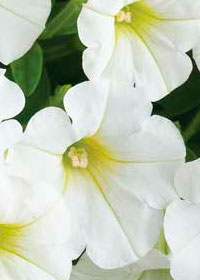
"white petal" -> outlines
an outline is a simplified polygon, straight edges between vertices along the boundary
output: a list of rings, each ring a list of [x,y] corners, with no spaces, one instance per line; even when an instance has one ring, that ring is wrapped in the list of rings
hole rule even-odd
[[[112,85],[109,91],[109,95],[106,110],[100,127],[98,132],[101,136],[106,138],[110,136],[111,137],[118,137],[119,133],[124,136],[132,134],[134,130],[138,129],[143,120],[150,116],[152,111],[152,104],[148,99],[146,95],[148,93],[148,89],[140,88],[135,88],[126,84],[117,81],[112,83]]]
[[[96,132],[99,127],[103,117],[106,108],[109,90],[109,83],[102,81],[96,82],[85,82],[78,85],[70,89],[67,93],[64,99],[65,108],[72,121],[72,127],[75,134],[76,139],[79,140],[82,138],[92,135]]]
[[[187,80],[192,70],[192,64],[188,56],[178,50],[166,36],[160,32],[158,27],[153,25],[154,26],[148,28],[148,32],[143,34],[138,34],[133,31],[124,30],[120,32],[117,39],[115,51],[109,65],[103,74],[103,77],[109,78],[122,79],[130,84],[136,83],[136,86],[144,84],[148,87],[149,100],[155,101],[160,99]],[[127,52],[124,52],[125,48]]]
[[[199,262],[200,254],[199,256],[200,248],[200,204],[193,204],[183,201],[177,201],[170,206],[167,210],[165,220],[165,231],[166,239],[170,247],[172,253],[171,266],[171,274],[175,280],[189,280],[187,279],[195,280],[199,279],[200,273]]]
[[[15,0],[0,0],[0,31],[1,35],[0,40],[0,61],[4,63],[4,64],[8,64],[25,54],[31,47],[37,38],[42,32],[45,26],[46,21],[49,15],[51,8],[51,0],[21,0],[17,6]]]
[[[112,54],[114,48],[115,40],[114,21],[114,17],[104,15],[97,12],[86,7],[88,6],[84,6],[79,16],[78,21],[78,26],[79,36],[82,42],[86,46],[90,49],[85,50],[83,56],[83,67],[86,74],[89,78],[96,79],[101,74],[103,70],[106,66]],[[101,4],[103,2],[97,1]]]
[[[175,178],[175,186],[177,191],[180,196],[181,197],[195,203],[200,203],[200,159],[184,164],[177,172]]]
[[[62,109],[54,107],[48,107],[38,112],[33,116],[29,122],[25,131],[25,137],[24,141],[27,144],[42,150],[47,151],[51,153],[58,154],[63,154],[68,147],[74,142],[74,138],[69,117],[67,115]]]
[[[23,136],[22,125],[21,127],[20,123],[15,120],[9,120],[0,123],[0,156],[3,161],[4,152],[9,148],[10,148],[21,140]]]
[[[100,1],[96,0],[88,0],[87,4],[85,6],[91,9],[98,11],[98,12],[106,15],[109,16],[115,15],[122,7],[128,4],[128,2],[135,2],[135,0],[104,0]]]
[[[0,121],[14,117],[22,111],[24,107],[25,103],[25,98],[23,93],[19,86],[13,82],[7,79],[4,75],[5,71],[0,69]]]
[[[51,184],[56,187],[59,192],[62,192],[65,178],[64,172],[62,166],[62,156],[58,155],[51,154],[30,146],[21,144],[17,144],[14,148],[9,150],[7,157],[7,162],[9,166],[9,170],[14,174],[18,175],[33,183],[36,183],[42,181]]]
[[[102,139],[104,144],[110,152],[110,165],[115,164],[114,173],[112,169],[108,168],[102,171],[107,181],[102,183],[105,186],[110,185],[111,179],[113,185],[120,185],[127,189],[143,201],[156,208],[164,208],[172,201],[178,197],[174,185],[174,174],[184,161],[185,153],[185,148],[183,140],[177,128],[168,120],[154,115],[143,122],[140,129],[135,132],[129,137],[123,137],[123,134],[117,137],[106,137],[105,133]]]
[[[150,163],[174,161],[179,160],[184,160],[186,153],[185,145],[179,130],[176,127],[171,121],[165,118],[155,115],[154,116],[147,118],[141,123],[140,127],[137,131],[133,131],[129,138],[123,140],[123,135],[119,135],[118,137],[111,137],[103,138],[106,144],[108,144],[114,149],[111,149],[113,157],[130,162],[137,163]]]
[[[67,188],[75,186],[74,191],[78,188],[82,199],[81,205],[78,199],[74,204],[82,206],[78,209],[79,213],[80,224],[83,226],[84,235],[87,246],[87,253],[94,263],[103,268],[110,269],[126,265],[136,261],[142,256],[152,249],[158,239],[162,222],[162,211],[152,209],[141,203],[129,192],[114,186],[115,185],[110,185],[110,191],[104,192],[99,185],[98,178],[93,177],[93,173],[81,172],[75,170],[71,170],[68,174],[68,181]]]
[[[193,49],[193,57],[200,72],[200,49],[199,45],[197,46]]]
[[[199,14],[200,4],[198,0],[194,0],[191,5],[191,0],[181,0],[183,1],[171,0],[166,2],[165,0],[144,0],[143,2],[147,5],[154,11],[162,16],[162,18],[175,19],[200,19]]]
[[[9,234],[9,238],[2,241],[0,249],[3,253],[0,258],[0,267],[6,280],[6,274],[11,276],[11,279],[28,279],[30,273],[38,277],[44,276],[44,279],[68,279],[71,267],[70,256],[67,251],[67,242],[70,236],[70,218],[63,201],[53,187],[49,185],[41,183],[36,185],[30,185],[25,181],[17,177],[5,176],[1,176],[0,191],[2,195],[0,196],[1,230],[1,235],[8,225],[7,234]],[[14,270],[16,274],[14,275]]]

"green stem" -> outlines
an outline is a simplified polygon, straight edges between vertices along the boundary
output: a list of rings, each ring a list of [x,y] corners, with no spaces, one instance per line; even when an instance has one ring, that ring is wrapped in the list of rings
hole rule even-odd
[[[187,142],[194,136],[196,132],[200,130],[200,109],[196,114],[192,121],[190,123],[183,132],[183,136],[186,142]]]

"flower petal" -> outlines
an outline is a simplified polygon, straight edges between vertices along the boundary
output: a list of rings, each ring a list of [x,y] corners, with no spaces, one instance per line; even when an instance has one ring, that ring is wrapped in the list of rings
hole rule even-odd
[[[180,196],[180,197],[195,203],[200,203],[200,178],[199,174],[200,174],[200,159],[184,164],[177,172],[175,178],[175,186],[177,191]]]
[[[85,5],[86,7],[94,10],[99,12],[100,13],[111,16],[114,15],[122,8],[130,2],[135,2],[135,0],[104,0],[100,1],[96,0],[88,0],[87,4]]]
[[[99,127],[105,112],[109,90],[109,83],[102,81],[96,82],[84,82],[70,89],[67,93],[64,99],[64,105],[66,110],[72,121],[72,127],[77,141],[85,137],[92,135],[96,132]]]
[[[103,72],[103,77],[109,78],[122,79],[130,84],[136,83],[136,86],[144,84],[147,85],[148,89],[149,99],[152,101],[157,101],[182,84],[187,80],[192,70],[192,64],[188,56],[176,49],[172,42],[159,30],[159,26],[155,24],[148,28],[148,32],[143,32],[141,35],[139,32],[132,30],[130,31],[125,29],[119,32],[118,38],[117,38],[115,51],[106,70]],[[127,52],[123,52],[125,48]],[[164,52],[166,56],[162,56]]]
[[[158,116],[154,116],[146,119],[138,130],[134,132],[128,137],[123,138],[123,134],[117,137],[106,137],[106,133],[102,136],[102,141],[109,151],[110,166],[115,165],[114,171],[109,168],[101,171],[103,175],[104,173],[103,180],[99,183],[106,187],[112,184],[113,186],[118,185],[130,191],[137,197],[151,206],[159,209],[164,208],[172,201],[178,197],[174,185],[174,175],[177,170],[184,161],[185,153],[185,148],[183,140],[177,128],[171,122],[164,118]],[[99,170],[96,171],[94,167],[94,171],[98,174]],[[104,177],[107,180],[104,182]]]
[[[183,1],[172,0],[167,2],[164,0],[143,0],[144,4],[151,8],[153,10],[157,13],[161,15],[162,18],[167,19],[200,19],[199,14],[200,4],[198,0],[194,0],[191,5],[191,0],[181,0]]]
[[[41,181],[46,182],[56,187],[59,192],[62,192],[65,178],[64,172],[62,166],[62,156],[54,154],[49,153],[27,145],[22,144],[14,145],[14,148],[9,150],[7,157],[7,161],[9,168],[12,173],[24,178],[29,181],[33,183],[37,183]]]
[[[99,77],[103,70],[106,66],[111,56],[114,49],[115,40],[114,23],[114,17],[109,17],[105,15],[101,14],[94,10],[89,9],[87,6],[83,6],[83,7],[78,19],[78,26],[79,36],[82,42],[86,46],[90,49],[85,50],[83,54],[83,67],[86,74],[89,78],[95,79]]]
[[[0,121],[14,117],[22,111],[24,107],[25,103],[25,98],[23,93],[19,86],[13,82],[9,80],[4,76],[5,72],[5,70],[0,69]]]
[[[20,124],[20,123],[15,120],[9,120],[0,123],[0,157],[3,161],[4,159],[4,154],[7,149],[10,148],[22,139],[23,135],[22,127]]]
[[[75,187],[80,189],[82,201],[81,205],[78,209],[84,236],[87,247],[87,252],[92,261],[99,266],[106,269],[110,269],[123,266],[131,263],[137,261],[140,257],[145,255],[155,244],[159,237],[163,214],[162,211],[155,210],[150,208],[136,199],[131,193],[118,187],[110,186],[112,188],[107,193],[100,189],[98,180],[94,177],[87,170],[80,172],[73,168],[68,174],[68,180],[66,190],[71,186],[75,191]],[[78,199],[74,204],[79,205]]]
[[[152,105],[147,96],[148,89],[140,88],[136,87],[136,88],[120,82],[113,82],[109,90],[109,95],[105,112],[101,125],[98,131],[101,137],[105,138],[110,137],[118,137],[119,133],[124,136],[130,136],[135,130],[139,128],[143,120],[150,116],[152,111]]]
[[[67,251],[67,242],[70,236],[70,216],[65,206],[64,202],[54,188],[44,183],[33,185],[28,184],[27,182],[20,178],[1,173],[0,184],[0,191],[2,195],[0,197],[1,222],[0,227],[1,235],[6,234],[6,238],[2,239],[0,251],[2,251],[0,259],[1,266],[4,270],[5,276],[10,274],[13,279],[20,279],[29,277],[29,274],[39,277],[44,275],[44,279],[68,279],[71,268],[70,254]],[[12,274],[16,268],[16,275]]]
[[[187,279],[195,280],[199,278],[200,271],[199,267],[200,237],[200,204],[193,204],[183,201],[178,201],[170,205],[166,212],[165,223],[165,233],[166,239],[170,247],[172,253],[171,266],[171,273],[174,279],[179,280],[189,280]]]
[[[70,120],[66,113],[62,109],[54,107],[48,107],[38,112],[32,117],[27,126],[25,132],[25,139],[22,141],[27,144],[34,147],[51,153],[58,154],[63,154],[68,147],[75,141]]]
[[[4,63],[4,64],[8,64],[22,56],[30,49],[34,42],[44,29],[46,21],[50,13],[51,7],[51,0],[22,0],[16,6],[15,0],[0,0],[0,31],[1,35],[0,40],[0,61]]]

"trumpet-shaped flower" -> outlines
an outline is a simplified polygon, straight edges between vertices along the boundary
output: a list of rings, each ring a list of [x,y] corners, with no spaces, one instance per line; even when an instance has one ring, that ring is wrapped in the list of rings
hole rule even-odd
[[[176,280],[198,280],[200,276],[199,257],[200,259],[200,159],[186,164],[181,168],[180,168],[175,177],[175,186],[182,200],[174,201],[168,208],[166,212],[165,225],[165,231],[166,239],[172,252],[171,263],[171,271],[172,277]]]
[[[15,0],[0,0],[0,60],[3,64],[8,64],[22,56],[28,51],[44,29],[46,21],[50,13],[51,7],[51,0],[21,0],[17,2],[17,4]]]
[[[70,227],[70,217],[63,201],[57,193],[54,188],[43,183],[39,183],[35,185],[31,185],[21,178],[7,175],[1,169],[0,178],[0,274],[2,280],[17,280],[28,279],[33,280],[37,279],[50,280],[65,280],[69,278],[71,270],[71,260],[67,250],[67,242],[70,237],[69,233]]]
[[[6,70],[0,69],[0,161],[4,160],[4,154],[8,148],[20,140],[22,136],[22,127],[17,121],[13,120],[6,120],[13,117],[14,117],[21,112],[24,106],[25,102],[24,94],[18,85],[9,80],[4,76]]]
[[[149,98],[153,101],[158,100],[185,82],[191,73],[192,68],[192,64],[189,58],[185,53],[193,48],[199,38],[200,30],[200,4],[198,0],[193,1],[189,0],[178,1],[174,0],[169,1],[161,0],[89,0],[83,7],[78,22],[79,35],[83,43],[87,48],[84,53],[83,58],[83,65],[85,72],[89,79],[95,79],[100,77],[122,80],[133,85],[147,84],[149,89]]]
[[[77,265],[73,267],[71,276],[70,280],[83,280],[88,279],[99,280],[103,279],[106,280],[162,280],[170,280],[168,271],[169,265],[169,261],[167,257],[157,250],[153,250],[150,252],[135,264],[130,265],[123,268],[119,268],[114,270],[104,270],[98,267],[88,258],[87,254],[84,254],[80,259]],[[157,278],[155,277],[160,276]]]
[[[110,89],[110,85],[103,82],[97,82],[85,82],[69,90],[65,97],[64,102],[67,114],[63,110],[53,107],[47,108],[39,112],[32,118],[27,126],[24,138],[22,142],[9,151],[7,159],[13,171],[32,181],[43,180],[50,183],[63,192],[67,205],[71,211],[74,218],[74,232],[77,248],[81,253],[86,246],[88,255],[98,265],[103,268],[116,268],[136,261],[153,248],[159,236],[163,217],[163,210],[170,201],[177,197],[173,185],[174,170],[184,161],[185,153],[184,143],[176,127],[167,119],[157,116],[150,117],[152,109],[151,104],[140,90],[119,83]]]

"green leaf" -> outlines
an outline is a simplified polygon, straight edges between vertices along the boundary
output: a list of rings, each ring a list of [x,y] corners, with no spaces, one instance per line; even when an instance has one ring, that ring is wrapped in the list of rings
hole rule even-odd
[[[49,97],[51,93],[51,84],[49,79],[48,74],[45,68],[44,68],[42,73],[41,78],[38,85],[36,89],[32,95],[26,97],[26,105],[24,110],[23,111],[17,118],[23,125],[24,126],[25,126],[33,115],[40,110],[48,106],[49,106]]]
[[[77,33],[77,19],[81,9],[83,3],[87,1],[84,0],[70,0],[70,1],[66,3],[65,7],[61,9],[59,13],[55,15],[52,20],[48,23],[46,28],[41,37],[41,39],[49,39],[56,35],[56,36],[61,35],[65,35]]]
[[[14,80],[22,89],[25,95],[28,96],[32,94],[35,90],[40,80],[42,72],[43,60],[43,55],[42,50],[38,44],[36,43],[27,54],[23,57],[17,60],[11,64],[11,68],[12,74]]]
[[[54,95],[49,97],[49,104],[50,106],[54,106],[62,108],[64,108],[63,105],[63,99],[68,90],[71,88],[71,85],[69,84],[61,86],[60,85],[56,87],[55,93]]]

